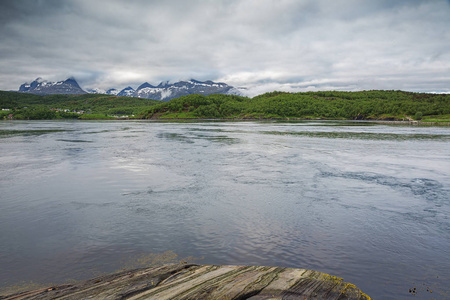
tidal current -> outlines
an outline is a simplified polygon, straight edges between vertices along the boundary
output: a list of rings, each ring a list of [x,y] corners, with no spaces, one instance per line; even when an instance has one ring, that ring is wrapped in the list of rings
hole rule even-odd
[[[56,121],[2,121],[0,127],[0,288],[26,282],[63,283],[119,270],[132,258],[169,251],[177,254],[179,258],[195,257],[200,264],[262,265],[312,269],[334,275],[354,284],[374,299],[411,299],[410,289],[416,288],[415,299],[450,299],[450,128],[377,124],[366,122],[322,121],[298,122],[243,122]]]

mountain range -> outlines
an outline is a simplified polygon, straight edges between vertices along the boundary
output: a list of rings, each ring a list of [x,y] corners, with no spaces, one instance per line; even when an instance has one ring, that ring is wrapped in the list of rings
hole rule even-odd
[[[129,86],[121,90],[112,88],[107,90],[97,89],[91,89],[83,90],[74,78],[69,78],[64,81],[52,82],[38,78],[30,83],[24,83],[19,88],[19,92],[36,94],[41,95],[66,94],[83,94],[87,93],[98,94],[105,94],[129,97],[135,97],[165,101],[185,95],[194,94],[208,95],[217,93],[226,94],[240,94],[237,89],[224,83],[218,83],[211,81],[199,81],[192,79],[188,81],[179,81],[174,83],[162,82],[155,86],[146,82],[142,84],[136,89]]]

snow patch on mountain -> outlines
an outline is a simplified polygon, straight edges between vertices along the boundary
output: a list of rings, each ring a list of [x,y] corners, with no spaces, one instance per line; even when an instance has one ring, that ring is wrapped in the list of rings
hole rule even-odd
[[[108,89],[106,92],[106,94],[113,95],[117,95],[120,91],[114,88],[110,88],[112,89]]]
[[[117,95],[118,96],[133,97],[135,93],[135,90],[131,87],[129,86],[125,88],[120,91]]]
[[[86,89],[87,92],[91,94],[107,94],[107,91],[103,89],[97,88],[93,88],[95,89]]]
[[[170,98],[170,97],[172,94],[172,90],[168,89],[166,89],[162,91],[161,94],[161,100],[163,100],[169,98]]]

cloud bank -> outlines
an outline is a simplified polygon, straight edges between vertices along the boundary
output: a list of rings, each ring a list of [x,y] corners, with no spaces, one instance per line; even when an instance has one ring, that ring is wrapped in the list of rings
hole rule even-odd
[[[245,87],[248,94],[253,95],[272,90],[300,91],[309,90],[331,90],[396,89],[414,91],[450,91],[450,2],[445,0],[405,0],[391,1],[337,0],[333,1],[319,0],[170,0],[166,1],[72,0],[63,1],[53,0],[28,1],[24,0],[2,0],[0,6],[0,90],[17,90],[21,83],[40,77],[51,80],[61,80],[73,75],[83,88],[122,88],[129,85],[135,87],[145,81],[152,83],[190,79],[222,81],[237,87]]]

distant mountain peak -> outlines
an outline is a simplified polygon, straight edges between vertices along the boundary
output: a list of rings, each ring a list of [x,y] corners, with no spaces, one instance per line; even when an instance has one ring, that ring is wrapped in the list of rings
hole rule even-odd
[[[87,93],[81,89],[77,82],[73,77],[69,78],[64,81],[52,82],[44,80],[38,76],[31,84],[26,83],[22,84],[19,88],[19,92],[29,93],[41,95],[62,94],[82,94]]]
[[[71,77],[67,79],[63,82],[66,84],[68,84],[78,87],[80,90],[81,88],[78,83],[75,79],[76,78]]]
[[[156,87],[152,85],[147,82],[146,82],[142,84],[136,89],[139,90],[140,90],[144,88],[154,88]]]
[[[136,91],[131,87],[129,86],[123,89],[118,93],[117,92],[117,96],[133,97]]]
[[[157,87],[158,88],[163,88],[167,87],[171,85],[169,82],[170,81],[164,81],[163,83],[163,81],[159,83]]]
[[[64,82],[76,82],[76,79],[75,78],[71,76],[72,77],[67,78]]]

